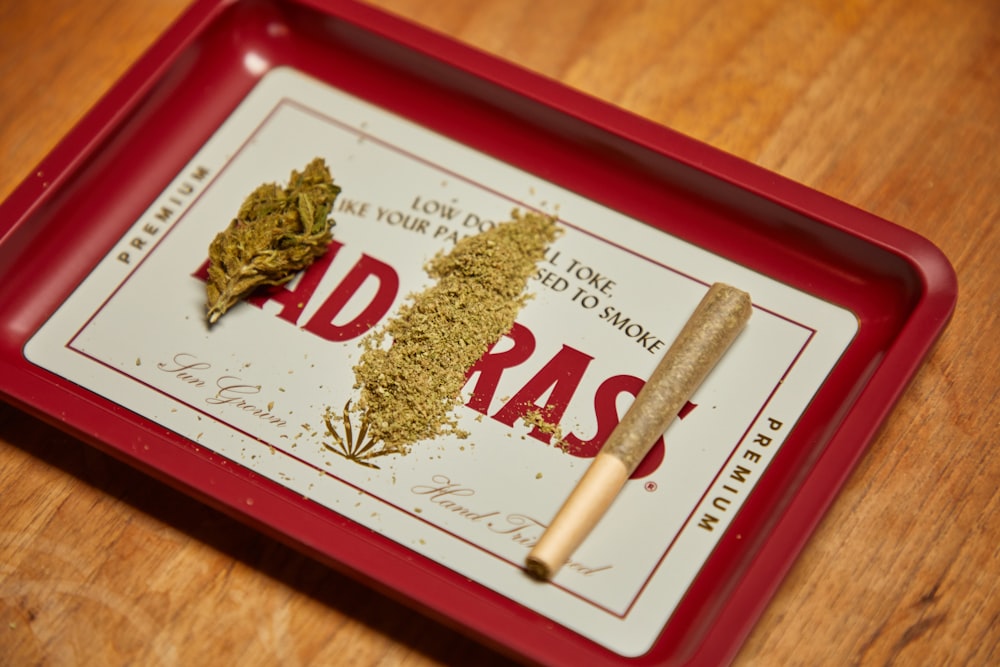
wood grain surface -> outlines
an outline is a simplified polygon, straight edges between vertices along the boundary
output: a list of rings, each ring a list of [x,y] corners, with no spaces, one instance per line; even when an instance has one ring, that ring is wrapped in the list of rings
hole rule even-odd
[[[719,0],[714,2],[600,0],[372,0],[379,6],[665,125],[916,231],[938,245],[956,266],[962,292],[954,319],[873,444],[735,660],[741,665],[1000,665],[1000,320],[1000,4],[995,0]],[[507,659],[262,536],[8,406],[0,407],[0,665],[505,665]],[[184,8],[184,0],[37,0],[0,3],[0,198],[4,198]]]

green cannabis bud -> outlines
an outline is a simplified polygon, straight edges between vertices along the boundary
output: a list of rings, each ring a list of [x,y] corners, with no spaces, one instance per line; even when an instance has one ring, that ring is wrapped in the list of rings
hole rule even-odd
[[[302,172],[292,171],[287,188],[275,183],[261,184],[244,201],[236,218],[210,243],[207,291],[207,318],[210,325],[215,323],[227,310],[259,286],[283,284],[326,252],[332,239],[333,222],[330,213],[341,188],[335,185],[323,158],[315,158]]]

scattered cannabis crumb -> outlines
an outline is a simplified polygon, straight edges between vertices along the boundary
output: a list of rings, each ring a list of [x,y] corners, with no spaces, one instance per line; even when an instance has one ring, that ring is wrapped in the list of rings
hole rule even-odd
[[[325,418],[328,431],[336,443],[329,448],[350,460],[376,468],[368,459],[388,454],[406,454],[413,443],[447,435],[466,437],[452,412],[458,405],[468,369],[503,335],[509,331],[528,297],[526,286],[545,250],[555,239],[559,230],[553,216],[513,211],[511,220],[458,242],[450,252],[437,254],[424,269],[436,282],[422,292],[410,296],[397,315],[362,341],[363,352],[354,369],[359,398],[353,406],[349,403],[338,416],[328,409]],[[359,424],[356,435],[351,424]]]
[[[565,442],[560,424],[548,422],[540,410],[531,410],[525,414],[522,420],[525,425],[534,427],[550,436],[550,444],[561,449],[566,450],[568,446]]]
[[[292,171],[287,188],[274,183],[261,184],[249,195],[228,227],[217,235],[209,246],[208,280],[206,284],[208,323],[213,324],[235,304],[259,286],[283,284],[326,252],[332,239],[333,220],[329,217],[335,200],[341,189],[335,185],[323,158],[315,158],[302,172]]]

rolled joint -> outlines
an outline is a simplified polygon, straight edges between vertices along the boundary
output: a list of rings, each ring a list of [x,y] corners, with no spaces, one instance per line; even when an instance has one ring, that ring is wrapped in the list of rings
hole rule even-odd
[[[534,577],[547,580],[557,572],[601,519],[629,477],[743,329],[752,314],[752,302],[746,292],[722,283],[715,283],[708,290],[637,396],[634,402],[526,559],[526,569]]]

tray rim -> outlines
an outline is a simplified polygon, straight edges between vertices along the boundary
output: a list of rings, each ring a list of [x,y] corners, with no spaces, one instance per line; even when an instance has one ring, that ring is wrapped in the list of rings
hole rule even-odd
[[[782,564],[777,577],[741,577],[732,595],[742,603],[727,603],[714,623],[740,629],[726,645],[709,652],[703,646],[698,656],[726,662],[732,659],[811,534],[950,319],[958,297],[957,275],[939,248],[914,232],[619,108],[452,39],[355,0],[273,0],[278,3],[302,5],[340,18],[558,111],[677,161],[681,164],[885,250],[904,260],[921,282],[921,292],[908,321],[854,401],[881,407],[864,413],[849,411],[747,569]],[[185,10],[0,205],[0,247],[75,174],[185,48],[226,9],[248,0],[198,0]],[[216,507],[225,500],[194,487],[146,461],[139,460],[76,424],[40,408],[31,393],[51,389],[39,375],[29,387],[10,382],[11,374],[0,382],[0,395],[13,404],[41,418]],[[400,593],[366,575],[361,558],[340,563],[340,569],[403,602],[410,602],[446,625],[472,631],[477,638],[505,652],[555,658],[524,641],[502,642],[487,632],[518,612],[503,604],[475,626],[457,623],[446,610],[410,593]],[[289,540],[265,518],[228,506],[221,508],[277,539]],[[329,557],[299,538],[292,538],[294,545],[329,564]],[[129,412],[117,406],[105,406],[83,395],[75,398],[107,412]],[[607,664],[641,664],[643,660],[607,655]],[[537,624],[539,615],[524,609],[520,621]],[[434,562],[420,571],[446,577],[447,573],[433,571]],[[478,595],[479,610],[490,601],[488,596]],[[584,646],[578,658],[596,657]],[[155,431],[156,424],[148,423],[145,430]]]

